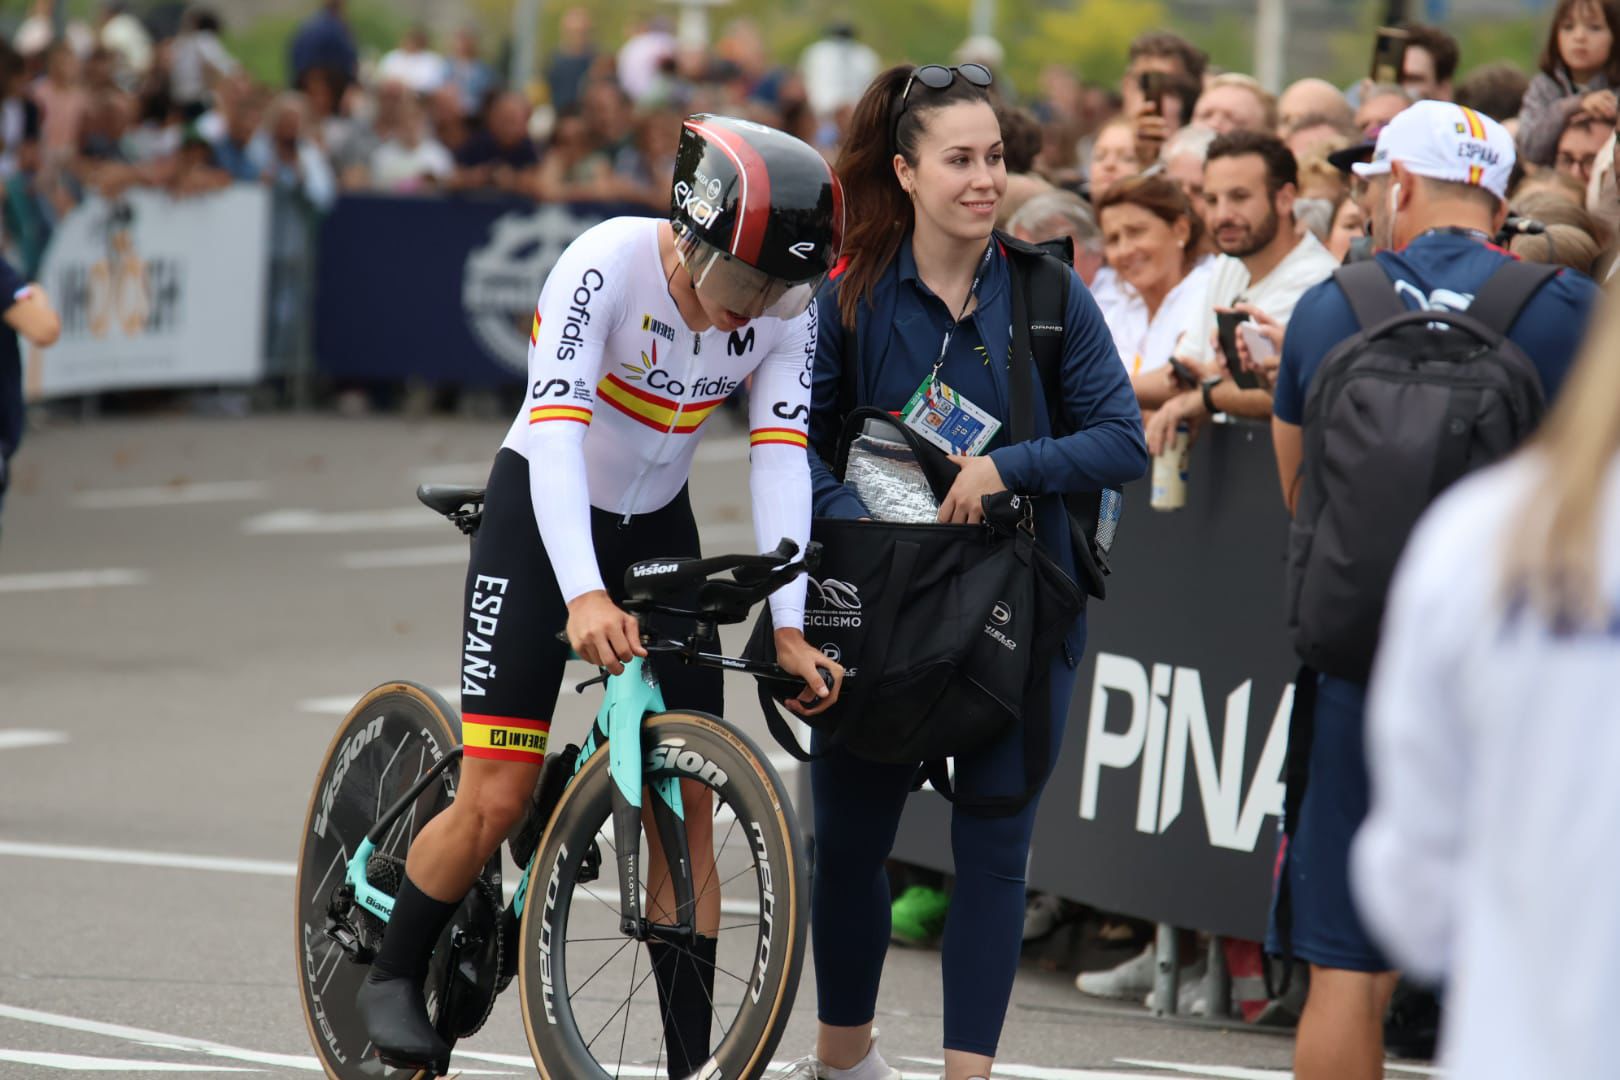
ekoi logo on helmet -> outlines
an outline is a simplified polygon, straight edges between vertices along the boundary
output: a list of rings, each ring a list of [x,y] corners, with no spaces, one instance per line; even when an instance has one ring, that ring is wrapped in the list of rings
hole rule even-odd
[[[707,227],[712,224],[719,214],[719,209],[710,202],[706,200],[686,181],[680,180],[674,186],[675,201],[679,212],[689,216],[698,226]]]

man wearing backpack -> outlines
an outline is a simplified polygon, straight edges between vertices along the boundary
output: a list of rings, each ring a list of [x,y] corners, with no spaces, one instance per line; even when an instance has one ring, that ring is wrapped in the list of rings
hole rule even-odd
[[[1289,613],[1296,648],[1304,660],[1290,735],[1285,861],[1278,882],[1269,950],[1310,964],[1310,990],[1296,1039],[1295,1074],[1300,1080],[1372,1080],[1383,1075],[1382,1019],[1397,978],[1353,909],[1348,883],[1349,846],[1369,807],[1363,740],[1365,689],[1392,566],[1423,507],[1459,476],[1505,455],[1530,432],[1570,367],[1598,293],[1579,273],[1523,265],[1492,242],[1506,215],[1505,196],[1515,157],[1513,138],[1494,120],[1454,104],[1426,100],[1407,109],[1380,133],[1373,160],[1355,168],[1369,183],[1377,259],[1342,269],[1302,297],[1286,334],[1274,402],[1273,437],[1284,498],[1295,518],[1289,545]]]

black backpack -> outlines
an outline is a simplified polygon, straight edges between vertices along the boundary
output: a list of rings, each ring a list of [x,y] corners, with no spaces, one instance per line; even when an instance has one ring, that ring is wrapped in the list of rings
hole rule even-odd
[[[1013,264],[1012,282],[1015,288],[1022,283],[1021,307],[1028,319],[1015,318],[1013,350],[1022,351],[1024,325],[1028,328],[1027,348],[1033,357],[1044,395],[1052,437],[1071,435],[1078,428],[1070,424],[1064,408],[1062,372],[1066,316],[1072,282],[1073,244],[1067,237],[1038,244],[1025,243],[999,231],[994,234]],[[1092,598],[1106,598],[1106,578],[1111,572],[1109,557],[1123,506],[1122,491],[1107,487],[1094,491],[1063,494],[1062,501],[1068,515],[1078,583]],[[861,362],[858,330],[849,335],[851,353],[842,367],[839,400],[839,414],[847,416],[862,403],[858,385]],[[936,464],[925,458],[922,465],[933,481]]]
[[[1288,550],[1288,609],[1295,648],[1302,660],[1316,671],[1360,682],[1369,678],[1389,586],[1399,557],[1422,511],[1447,487],[1467,473],[1505,457],[1533,431],[1546,409],[1540,377],[1528,357],[1505,335],[1532,297],[1558,270],[1547,265],[1507,262],[1481,287],[1467,312],[1407,310],[1380,263],[1369,261],[1337,269],[1333,278],[1347,297],[1361,329],[1327,355],[1310,384],[1305,405],[1302,479]]]

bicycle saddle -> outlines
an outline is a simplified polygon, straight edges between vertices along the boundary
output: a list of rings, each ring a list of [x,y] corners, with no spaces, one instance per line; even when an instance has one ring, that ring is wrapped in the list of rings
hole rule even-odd
[[[423,484],[417,488],[417,497],[423,504],[448,518],[469,504],[475,508],[481,507],[486,489],[481,486],[475,487],[459,485],[433,484]]]

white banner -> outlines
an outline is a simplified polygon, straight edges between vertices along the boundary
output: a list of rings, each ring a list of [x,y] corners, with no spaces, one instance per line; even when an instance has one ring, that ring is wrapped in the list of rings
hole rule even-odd
[[[61,221],[53,235],[39,276],[62,320],[60,342],[44,353],[30,350],[27,386],[31,397],[47,398],[120,389],[255,382],[264,374],[264,329],[269,255],[270,197],[258,185],[240,184],[218,193],[182,199],[138,188],[111,202],[93,195]]]

